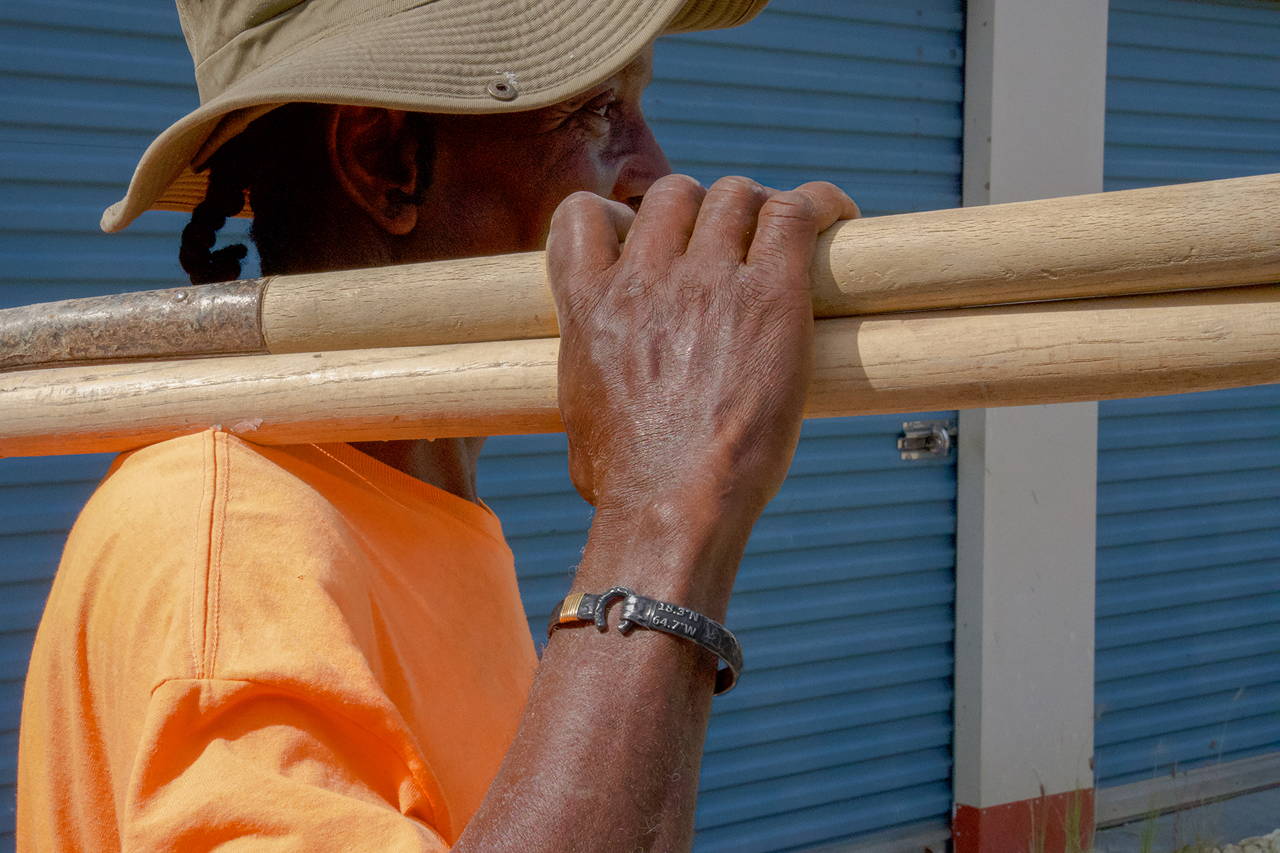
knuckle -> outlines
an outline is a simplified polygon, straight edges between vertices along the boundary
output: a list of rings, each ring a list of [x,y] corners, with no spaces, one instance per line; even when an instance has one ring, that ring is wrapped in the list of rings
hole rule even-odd
[[[795,190],[778,193],[766,200],[761,209],[761,216],[766,218],[801,220],[806,222],[816,220],[818,213],[817,206],[808,194]]]
[[[767,310],[777,300],[768,291],[768,287],[755,283],[737,288],[733,293],[733,298],[736,306],[751,315],[761,313]],[[753,347],[758,344],[759,340],[768,337],[767,332],[761,330],[745,339],[742,343],[748,343]]]
[[[828,204],[840,206],[844,203],[851,209],[853,217],[861,216],[858,206],[847,192],[839,186],[829,181],[814,181],[805,184],[796,190],[807,193],[811,198],[824,200]]]
[[[653,194],[662,195],[672,195],[678,197],[694,197],[700,195],[703,191],[701,184],[693,178],[683,174],[673,173],[658,179],[649,189],[646,193],[646,197]]]
[[[568,215],[578,215],[607,204],[606,200],[590,191],[578,190],[566,197],[558,206],[557,213]]]
[[[759,183],[747,177],[734,175],[722,177],[715,181],[709,191],[713,193],[752,197],[758,197],[764,195],[764,189]]]
[[[655,275],[653,271],[646,266],[629,266],[615,279],[614,286],[615,295],[630,301],[632,311],[637,311],[637,305],[644,305],[658,287],[660,283],[660,277]]]

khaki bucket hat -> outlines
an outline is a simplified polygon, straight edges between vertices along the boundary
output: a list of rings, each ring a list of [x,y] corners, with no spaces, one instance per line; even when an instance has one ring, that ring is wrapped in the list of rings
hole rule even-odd
[[[125,198],[105,210],[100,225],[107,233],[121,230],[147,209],[190,211],[205,197],[206,176],[199,171],[217,147],[274,107],[297,101],[373,106],[423,112],[478,114],[529,110],[557,103],[606,80],[632,60],[647,43],[662,34],[731,27],[750,20],[769,0],[222,0],[176,0],[182,27],[194,61],[201,105],[162,132],[140,158]]]

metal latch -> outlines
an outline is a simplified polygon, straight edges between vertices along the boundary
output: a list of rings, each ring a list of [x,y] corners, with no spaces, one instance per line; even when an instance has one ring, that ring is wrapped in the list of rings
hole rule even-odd
[[[903,423],[903,435],[898,438],[897,443],[901,459],[905,461],[935,458],[945,458],[950,455],[957,432],[956,424],[948,421],[914,421]]]

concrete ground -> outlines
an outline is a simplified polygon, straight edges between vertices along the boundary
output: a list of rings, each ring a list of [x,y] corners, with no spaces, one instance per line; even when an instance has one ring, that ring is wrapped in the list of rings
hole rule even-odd
[[[1095,853],[1173,853],[1196,843],[1208,844],[1210,849],[1250,837],[1266,835],[1280,827],[1280,786],[1269,789],[1154,818],[1142,820],[1098,832],[1095,839]]]

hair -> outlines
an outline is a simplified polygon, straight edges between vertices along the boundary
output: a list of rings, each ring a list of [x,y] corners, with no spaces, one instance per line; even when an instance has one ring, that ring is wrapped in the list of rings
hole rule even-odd
[[[248,250],[242,242],[214,250],[218,233],[228,218],[240,214],[248,201],[255,217],[249,235],[257,247],[264,276],[315,265],[315,258],[308,257],[303,238],[317,234],[329,195],[335,188],[323,139],[328,105],[292,102],[267,113],[220,147],[207,161],[208,185],[204,199],[193,209],[190,222],[183,228],[178,260],[194,285],[237,279]],[[397,201],[420,204],[429,188],[435,155],[434,138],[429,114],[409,113],[408,131],[418,135],[417,182],[412,193],[397,191]]]
[[[203,284],[239,278],[241,262],[248,253],[245,244],[234,244],[214,251],[218,230],[222,228],[227,218],[239,214],[245,206],[245,196],[249,183],[239,172],[240,161],[223,158],[220,164],[211,164],[205,198],[193,209],[190,222],[183,228],[178,260],[193,284]]]

